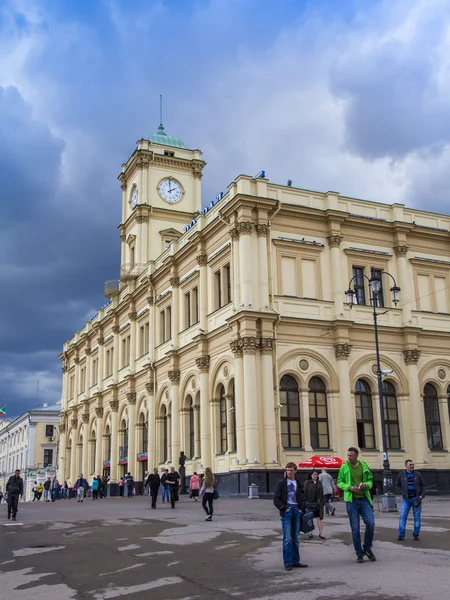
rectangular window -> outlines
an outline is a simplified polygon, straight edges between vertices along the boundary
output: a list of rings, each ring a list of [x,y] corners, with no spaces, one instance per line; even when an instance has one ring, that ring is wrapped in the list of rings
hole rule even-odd
[[[172,321],[171,306],[166,307],[166,338],[167,340],[171,339],[172,335]]]
[[[74,375],[71,375],[69,381],[69,399],[73,399],[74,397],[74,385],[75,379]]]
[[[44,449],[44,462],[43,467],[45,468],[53,465],[53,449]]]
[[[92,361],[92,369],[91,382],[91,386],[94,386],[98,384],[98,358],[94,358]]]
[[[225,285],[224,287],[226,292],[225,299],[225,303],[227,304],[231,302],[231,271],[230,266],[229,264],[224,267],[224,273]]]
[[[193,320],[193,324],[199,322],[199,315],[198,294],[198,289],[197,287],[192,290],[192,300]]]
[[[150,324],[146,323],[140,327],[139,332],[139,357],[146,355],[149,351],[149,325]]]
[[[166,340],[166,335],[165,316],[165,312],[163,309],[160,313],[160,343],[164,343]]]
[[[217,309],[221,307],[222,305],[222,296],[221,275],[220,270],[214,273],[215,302],[215,308]]]
[[[129,365],[130,363],[130,344],[131,340],[130,336],[128,336],[122,339],[122,347],[121,366],[122,368]]]
[[[81,393],[85,392],[86,374],[86,368],[84,367],[83,366],[80,370],[80,393]]]
[[[110,377],[113,373],[114,351],[112,347],[107,350],[106,350],[105,371],[105,377]]]
[[[192,323],[191,322],[191,293],[189,292],[185,294],[184,299],[184,321],[185,329],[190,327]]]
[[[355,303],[359,305],[366,305],[365,292],[365,287],[364,268],[358,267],[353,267],[353,285],[356,296],[355,297]]]
[[[50,437],[54,437],[54,425],[50,424],[52,425],[46,425],[45,428],[45,437],[50,438]]]
[[[372,269],[372,276],[380,281],[380,291],[377,295],[377,306],[379,307],[383,307],[385,306],[384,301],[384,295],[383,284],[382,271],[378,269]]]

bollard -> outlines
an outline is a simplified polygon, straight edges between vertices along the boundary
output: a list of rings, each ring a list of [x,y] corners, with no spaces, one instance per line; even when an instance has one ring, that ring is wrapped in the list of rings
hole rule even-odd
[[[252,483],[248,488],[248,498],[251,499],[259,499],[259,495],[258,494],[259,490],[259,486],[255,485],[257,484]]]

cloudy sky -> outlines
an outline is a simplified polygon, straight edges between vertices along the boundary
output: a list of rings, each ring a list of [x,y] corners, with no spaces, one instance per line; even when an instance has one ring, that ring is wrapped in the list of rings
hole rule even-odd
[[[388,202],[403,202],[410,206],[448,213],[450,186],[450,0],[309,0],[58,0],[2,0],[0,7],[0,176],[1,180],[0,263],[3,291],[0,297],[0,406],[7,404],[10,417],[42,402],[57,402],[61,394],[60,354],[62,345],[104,303],[103,282],[118,277],[119,257],[120,188],[116,177],[140,138],[149,136],[158,127],[159,93],[164,95],[164,125],[168,134],[178,136],[189,146],[202,149],[207,163],[203,184],[204,202],[212,198],[240,173],[254,174],[265,168],[268,179],[284,184],[289,177],[296,186]]]

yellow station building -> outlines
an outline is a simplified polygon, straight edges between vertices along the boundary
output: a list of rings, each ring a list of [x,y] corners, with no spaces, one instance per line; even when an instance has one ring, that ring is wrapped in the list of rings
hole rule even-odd
[[[345,457],[348,446],[360,446],[362,458],[376,471],[382,468],[383,457],[373,320],[368,281],[373,267],[382,281],[378,318],[386,425],[386,435],[392,469],[402,469],[406,458],[414,459],[430,485],[443,489],[449,485],[450,311],[450,217],[409,208],[345,197],[334,191],[322,193],[270,182],[262,172],[256,177],[240,175],[212,202],[202,202],[201,182],[204,165],[201,151],[189,149],[177,138],[167,136],[161,124],[156,134],[140,141],[119,175],[122,191],[121,252],[120,279],[104,284],[109,303],[64,345],[62,354],[63,390],[60,424],[59,479],[74,482],[81,471],[86,475],[109,474],[112,488],[128,470],[140,481],[148,469],[177,463],[181,449],[187,454],[186,475],[210,466],[219,474],[223,493],[244,494],[250,481],[259,484],[261,492],[271,491],[285,461],[301,462],[314,454]],[[382,273],[391,274],[401,289],[399,305],[391,303],[390,279]],[[352,277],[358,303],[350,310],[344,296]]]

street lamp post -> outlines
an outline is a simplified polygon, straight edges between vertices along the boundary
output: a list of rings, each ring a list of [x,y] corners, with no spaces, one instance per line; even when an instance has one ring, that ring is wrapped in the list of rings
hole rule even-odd
[[[397,510],[395,495],[393,493],[393,479],[388,455],[387,440],[385,422],[385,414],[383,398],[383,375],[386,375],[393,371],[384,372],[381,368],[377,316],[378,318],[377,308],[380,304],[380,296],[382,289],[381,280],[381,276],[385,275],[391,278],[394,284],[390,289],[392,302],[396,307],[399,301],[400,288],[398,287],[394,278],[391,274],[385,271],[377,271],[380,275],[379,277],[375,275],[375,271],[372,266],[370,280],[364,273],[363,276],[368,282],[371,293],[370,302],[373,309],[373,317],[375,337],[375,343],[377,367],[377,377],[381,427],[382,435],[383,457],[383,483],[382,510],[385,512],[396,512]],[[350,308],[355,304],[356,293],[352,285],[358,276],[354,276],[349,283],[349,288],[345,293],[347,303]]]

